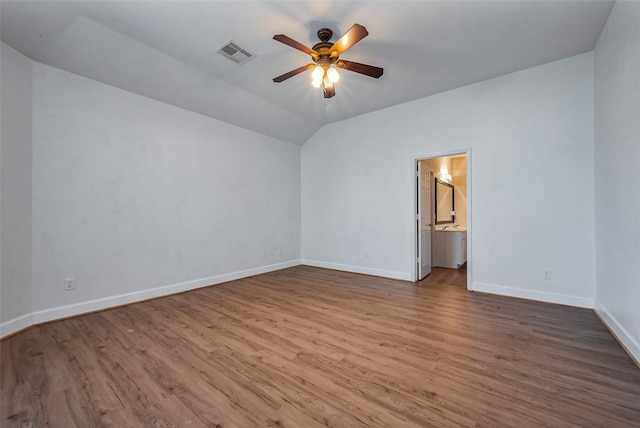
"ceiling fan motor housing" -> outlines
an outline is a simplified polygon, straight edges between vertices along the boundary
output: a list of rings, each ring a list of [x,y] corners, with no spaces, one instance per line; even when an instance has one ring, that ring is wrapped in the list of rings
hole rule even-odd
[[[334,54],[332,57],[330,49],[333,47],[333,43],[329,42],[333,34],[332,30],[326,28],[322,28],[317,31],[318,38],[322,41],[314,45],[312,49],[318,53],[317,58],[313,56],[312,57],[317,64],[325,68],[336,62],[338,58],[338,56]]]

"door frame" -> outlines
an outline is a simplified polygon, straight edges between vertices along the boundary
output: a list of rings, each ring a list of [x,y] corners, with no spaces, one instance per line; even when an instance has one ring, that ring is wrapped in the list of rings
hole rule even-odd
[[[434,225],[433,204],[434,199],[433,194],[433,172],[420,168],[419,161],[416,161],[416,179],[417,183],[416,206],[416,256],[416,281],[420,281],[431,273],[433,262],[433,253],[432,249]],[[429,199],[428,203],[429,209],[429,238],[428,252],[429,264],[429,273],[423,275],[422,268],[423,254],[426,253],[422,236],[423,230],[423,223],[422,218],[424,214],[421,209],[424,205],[423,196],[423,179],[422,174],[426,174],[426,181],[429,188],[427,198]]]
[[[419,190],[419,180],[415,179],[419,161],[458,155],[466,155],[466,169],[467,177],[466,181],[467,205],[467,290],[472,291],[473,277],[472,228],[473,224],[472,209],[472,169],[471,148],[462,149],[433,153],[422,156],[413,156],[411,176],[412,176],[413,189],[411,221],[412,229],[412,256],[413,254],[412,282],[417,282],[418,274],[418,269],[416,261],[416,251],[418,244],[418,233],[416,226],[416,213],[418,212],[417,199],[417,193]]]

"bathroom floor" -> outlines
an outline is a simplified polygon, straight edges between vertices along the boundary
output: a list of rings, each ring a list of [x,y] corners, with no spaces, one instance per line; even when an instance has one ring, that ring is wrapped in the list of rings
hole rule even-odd
[[[467,284],[467,265],[466,263],[458,269],[454,269],[438,267],[433,267],[431,273],[422,280],[418,282],[419,285],[426,286],[430,284],[436,284],[449,285],[457,287],[466,288]]]

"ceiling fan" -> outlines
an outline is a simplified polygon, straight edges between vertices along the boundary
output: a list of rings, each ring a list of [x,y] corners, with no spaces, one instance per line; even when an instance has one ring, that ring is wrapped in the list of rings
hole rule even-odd
[[[312,68],[312,85],[318,88],[322,87],[324,98],[332,98],[335,94],[334,84],[339,77],[336,67],[373,77],[378,78],[384,73],[382,68],[350,61],[339,59],[339,56],[369,34],[365,26],[355,24],[333,44],[329,41],[333,35],[332,29],[322,28],[316,33],[321,41],[310,48],[282,34],[273,35],[273,39],[310,55],[313,62],[292,70],[273,79],[277,83],[281,82]]]

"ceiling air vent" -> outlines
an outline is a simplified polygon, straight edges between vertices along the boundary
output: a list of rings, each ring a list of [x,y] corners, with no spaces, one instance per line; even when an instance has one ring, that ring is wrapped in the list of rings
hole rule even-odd
[[[243,64],[248,61],[255,56],[255,55],[240,47],[236,44],[230,40],[224,44],[216,50],[216,52],[228,59],[239,65]]]

